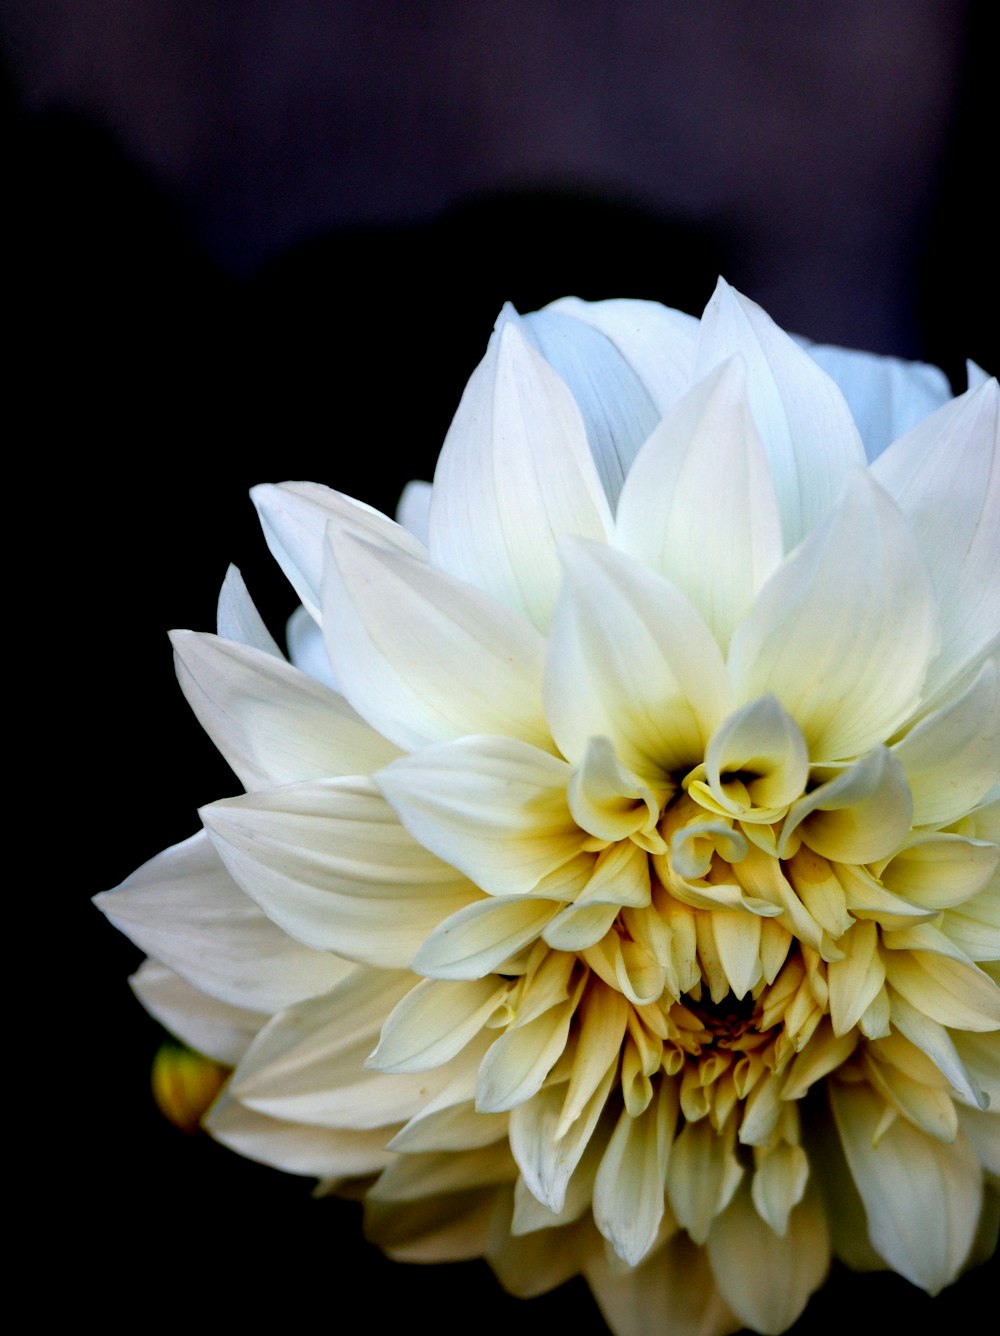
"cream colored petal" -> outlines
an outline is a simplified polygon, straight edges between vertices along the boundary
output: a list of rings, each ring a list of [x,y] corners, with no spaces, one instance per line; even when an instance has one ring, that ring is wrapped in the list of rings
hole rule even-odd
[[[714,1219],[728,1205],[744,1171],[733,1150],[733,1137],[729,1131],[724,1135],[717,1132],[706,1117],[696,1122],[687,1122],[674,1143],[667,1178],[668,1200],[677,1220],[697,1243],[705,1243]]]
[[[240,1061],[253,1038],[266,1022],[267,1016],[222,1002],[196,989],[180,976],[153,960],[147,960],[129,980],[133,990],[146,1010],[167,1029],[189,1047],[226,1066],[234,1066]]]
[[[571,1021],[579,999],[579,987],[568,1000],[549,1008],[533,1019],[505,1031],[491,1047],[480,1068],[477,1092],[477,1108],[489,1112],[498,1112],[510,1109],[534,1096],[565,1049]]]
[[[663,789],[655,790],[632,774],[618,760],[611,742],[607,737],[591,737],[582,760],[574,770],[567,791],[569,808],[577,824],[598,838],[610,841],[623,840],[638,831],[653,832],[658,819],[664,793]]]
[[[225,1095],[213,1106],[203,1123],[216,1140],[241,1155],[289,1173],[329,1179],[351,1178],[378,1172],[391,1162],[392,1156],[384,1147],[389,1131],[385,1127],[367,1131],[333,1129],[272,1118],[248,1108]]]
[[[837,943],[844,953],[843,960],[829,962],[827,969],[830,1014],[835,1036],[845,1035],[855,1026],[881,989],[885,980],[885,970],[879,951],[879,933],[875,923],[858,921]]]
[[[307,997],[327,991],[355,970],[355,966],[329,953],[305,947],[274,924],[251,899],[246,896],[223,866],[204,830],[146,862],[117,889],[94,898],[99,909],[139,947],[204,992],[230,1005],[269,1015]]]
[[[775,698],[769,695],[751,702],[725,720],[712,736],[705,757],[706,783],[720,807],[736,816],[744,806],[727,796],[724,779],[728,773],[742,772],[742,782],[754,807],[769,809],[782,809],[799,797],[805,787],[808,774],[808,750],[799,728]]]
[[[526,1236],[517,1236],[500,1227],[494,1230],[485,1258],[505,1290],[519,1298],[531,1298],[544,1293],[562,1284],[580,1271],[584,1258],[589,1251],[591,1228],[585,1223],[564,1228],[552,1228]]]
[[[378,1044],[367,1060],[368,1065],[382,1072],[426,1073],[449,1062],[481,1031],[505,999],[510,986],[505,980],[490,975],[484,979],[469,981],[424,980],[408,991],[399,1000],[382,1026]]]
[[[735,631],[728,663],[738,700],[746,703],[771,692],[794,719],[805,736],[813,762],[853,758],[885,740],[917,706],[929,662],[937,647],[937,613],[930,580],[914,531],[886,494],[863,472],[855,473],[839,504],[829,512],[761,590],[746,621]]]
[[[851,468],[865,464],[864,450],[848,406],[836,384],[760,308],[720,280],[702,318],[694,374],[698,380],[725,359],[739,353],[747,363],[749,404],[766,452],[779,508],[786,551],[790,550],[808,534],[835,501]]]
[[[916,837],[881,870],[880,879],[889,890],[914,904],[930,909],[944,909],[959,905],[977,895],[987,884],[995,873],[1000,855],[1000,850],[992,843],[970,840],[958,835],[940,833]]]
[[[497,970],[514,954],[538,938],[561,906],[548,901],[485,899],[469,905],[446,918],[426,939],[414,958],[411,967],[418,973],[440,979],[474,979]]]
[[[897,1030],[932,1061],[945,1076],[960,1096],[979,1106],[986,1107],[986,1096],[962,1059],[952,1037],[944,1026],[932,1020],[897,994],[892,1000],[892,1021]]]
[[[178,630],[171,634],[179,683],[199,721],[248,791],[324,776],[367,773],[398,757],[400,751],[361,719],[342,696],[268,653],[206,634]]]
[[[986,1112],[978,1109],[968,1108],[960,1108],[958,1112],[960,1126],[964,1136],[973,1147],[984,1169],[995,1177],[1000,1180],[1000,1110]]]
[[[482,362],[471,377],[444,442],[435,473],[430,515],[430,553],[435,564],[545,628],[560,584],[555,541],[564,534],[576,533],[604,541],[611,527],[610,511],[588,444],[583,418],[567,386],[525,338],[517,318],[502,314]]]
[[[217,611],[217,631],[220,638],[249,646],[279,659],[283,658],[280,649],[264,623],[251,598],[239,569],[231,564],[228,568],[219,595]]]
[[[498,603],[494,598],[404,552],[375,544],[331,523],[328,531],[329,555],[323,575],[322,598],[330,660],[345,696],[364,719],[404,750],[473,733],[495,732],[546,747],[551,745],[543,713],[541,691],[544,642],[525,618]]]
[[[740,910],[719,909],[709,916],[709,922],[716,950],[734,996],[741,1000],[762,977],[762,966],[760,955],[762,919],[757,915]]]
[[[854,1031],[839,1036],[835,1035],[829,1019],[824,1018],[804,1048],[796,1054],[786,1072],[780,1090],[781,1099],[788,1101],[801,1099],[814,1083],[842,1065],[853,1052],[859,1040],[858,1032]]]
[[[1000,1026],[1000,988],[976,966],[945,956],[919,950],[897,950],[884,952],[887,982],[911,1005],[944,1026],[973,1031],[990,1031]]]
[[[637,1266],[654,1245],[665,1208],[665,1183],[678,1111],[675,1089],[672,1082],[664,1080],[647,1109],[636,1118],[623,1110],[597,1172],[594,1189],[593,1212],[596,1225],[622,1259],[630,1266]]]
[[[490,894],[524,894],[535,890],[542,878],[569,863],[580,851],[587,837],[573,821],[565,798],[570,767],[545,752],[513,739],[481,736],[425,749],[403,758],[379,773],[376,780],[409,832],[426,847],[463,872]],[[542,887],[540,893],[558,897]]]
[[[413,1116],[448,1080],[447,1072],[422,1072],[418,1075],[390,1075],[365,1069],[364,1061],[378,1034],[380,1024],[411,985],[412,976],[395,972],[362,970],[328,994],[280,1012],[257,1037],[232,1078],[231,1092],[242,1104],[280,1120],[338,1128],[369,1128],[400,1124]]]
[[[985,797],[1000,775],[1000,682],[995,662],[987,662],[960,696],[923,719],[892,747],[906,774],[914,800],[913,825],[946,824],[964,815]]]
[[[705,1249],[694,1244],[682,1231],[674,1235],[637,1268],[627,1268],[609,1261],[600,1254],[595,1254],[584,1271],[602,1312],[616,1336],[649,1336],[653,1333],[668,1333],[672,1336],[728,1336],[743,1326],[741,1320],[734,1316],[719,1293]]]
[[[447,916],[480,897],[472,885],[416,842],[401,826],[396,814],[367,779],[340,779],[295,785],[212,804],[201,813],[227,870],[278,925],[308,945],[388,968],[406,967],[426,936]]]
[[[364,1212],[365,1236],[389,1256],[400,1261],[416,1263],[433,1263],[481,1258],[492,1236],[498,1203],[498,1191],[494,1186],[403,1202],[381,1201],[370,1196],[366,1198]]]
[[[616,516],[615,545],[670,580],[690,599],[724,650],[757,591],[778,565],[783,555],[780,520],[765,453],[751,417],[744,362],[738,356],[718,366],[675,404],[640,451],[623,488]]]
[[[894,443],[873,465],[873,474],[894,499],[919,533],[924,556],[931,571],[941,607],[942,647],[939,659],[932,665],[928,688],[948,680],[995,638],[1000,627],[1000,478],[1000,392],[994,379],[950,402]]]
[[[409,1201],[443,1195],[472,1188],[480,1188],[513,1181],[518,1172],[506,1141],[502,1140],[492,1144],[471,1150],[397,1155],[366,1195],[374,1201]]]
[[[389,1142],[390,1150],[412,1154],[418,1152],[447,1152],[462,1151],[484,1147],[506,1138],[508,1130],[507,1115],[478,1113],[471,1098],[468,1102],[451,1104],[429,1112],[422,1110]],[[440,1094],[433,1103],[440,1102]]]
[[[945,910],[942,916],[942,929],[950,939],[972,959],[981,963],[1000,959],[1000,888],[995,877],[992,883],[984,890],[955,909]]]
[[[953,1280],[963,1266],[972,1244],[982,1201],[982,1174],[974,1150],[962,1135],[949,1145],[926,1135],[903,1119],[898,1119],[875,1141],[884,1106],[881,1099],[864,1085],[831,1084],[833,1110],[851,1172],[866,1209],[872,1242],[896,1271],[933,1295]]]
[[[573,762],[583,759],[592,736],[608,737],[621,761],[643,778],[662,778],[674,770],[699,763],[710,735],[729,707],[729,688],[719,649],[702,620],[681,593],[663,579],[614,550],[577,540],[563,544],[565,577],[551,630],[545,682],[546,714],[561,752]]]
[[[590,1144],[616,1075],[616,1065],[609,1064],[572,1123],[560,1132],[565,1116],[567,1089],[563,1083],[543,1087],[532,1098],[513,1109],[510,1116],[510,1144],[527,1188],[533,1196],[553,1213],[561,1213],[566,1203],[568,1186]]]
[[[725,1301],[746,1325],[767,1336],[778,1336],[797,1320],[809,1299],[825,1280],[829,1267],[830,1249],[823,1209],[814,1194],[795,1207],[781,1236],[761,1221],[746,1184],[739,1189],[726,1211],[715,1220],[708,1241],[708,1252],[716,1282]]]
[[[281,485],[264,484],[252,489],[251,495],[260,517],[262,528],[270,550],[314,620],[321,621],[321,584],[325,558],[325,535],[327,525],[332,519],[349,532],[363,535],[379,545],[425,559],[427,550],[409,532],[369,506],[318,484],[290,481]]]
[[[778,847],[779,857],[786,856],[793,833],[821,856],[840,863],[859,864],[870,863],[895,853],[911,828],[912,803],[902,767],[890,751],[883,747],[877,747],[792,805],[783,825]]]

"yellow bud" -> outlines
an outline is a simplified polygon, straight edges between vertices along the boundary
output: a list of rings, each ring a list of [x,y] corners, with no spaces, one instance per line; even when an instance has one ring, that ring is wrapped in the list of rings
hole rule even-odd
[[[214,1100],[229,1074],[229,1070],[215,1061],[176,1043],[163,1043],[154,1057],[151,1073],[152,1090],[156,1104],[167,1119],[187,1134],[192,1135],[199,1131],[200,1120]]]

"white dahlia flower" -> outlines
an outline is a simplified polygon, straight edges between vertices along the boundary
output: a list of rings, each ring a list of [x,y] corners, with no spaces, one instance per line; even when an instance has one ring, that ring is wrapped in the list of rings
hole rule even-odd
[[[526,319],[505,311],[459,406],[432,483],[407,490],[401,527],[363,504],[311,483],[260,487],[255,495],[269,544],[303,602],[290,627],[293,667],[268,635],[235,570],[222,589],[218,633],[174,636],[182,689],[247,792],[203,809],[205,831],[151,861],[100,905],[151,957],[134,981],[141,1000],[183,1040],[236,1070],[206,1121],[213,1136],[245,1155],[365,1195],[366,1231],[390,1255],[419,1262],[485,1256],[509,1291],[532,1296],[581,1272],[620,1336],[785,1330],[838,1256],[853,1267],[893,1269],[932,1293],[993,1250],[1000,1182],[1000,883],[998,879],[1000,466],[997,385],[973,369],[975,387],[953,401],[938,371],[791,341],[753,304],[721,283],[700,322],[648,302],[564,300]]]

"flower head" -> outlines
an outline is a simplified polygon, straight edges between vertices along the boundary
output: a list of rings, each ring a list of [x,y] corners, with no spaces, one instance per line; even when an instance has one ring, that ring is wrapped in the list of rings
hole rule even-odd
[[[101,905],[153,958],[135,981],[144,1003],[189,1043],[237,1069],[207,1122],[216,1137],[249,1156],[339,1185],[367,1179],[366,1229],[390,1254],[418,1261],[485,1255],[508,1289],[532,1295],[582,1271],[616,1332],[781,1332],[794,1321],[836,1254],[852,1265],[890,1267],[933,1293],[991,1250],[985,1197],[999,1187],[1000,1057],[998,780],[1000,776],[1000,464],[997,383],[984,380],[954,401],[934,370],[794,343],[751,303],[721,283],[700,322],[646,302],[561,302],[526,319],[506,311],[460,403],[433,481],[405,494],[400,524],[314,484],[259,487],[255,496],[269,544],[301,598],[285,662],[232,571],[220,597],[219,635],[176,634],[179,679],[194,709],[248,791],[203,810],[206,831],[149,863]]]

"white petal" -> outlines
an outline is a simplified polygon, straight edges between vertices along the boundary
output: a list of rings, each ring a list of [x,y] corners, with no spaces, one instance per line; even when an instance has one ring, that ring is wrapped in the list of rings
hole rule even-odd
[[[728,718],[713,735],[706,752],[705,767],[707,782],[713,796],[722,808],[737,816],[741,806],[727,797],[724,784],[724,773],[742,771],[754,776],[745,780],[748,795],[755,807],[780,809],[790,803],[803,791],[808,775],[808,752],[800,730],[791,717],[773,696],[764,696],[744,707]]]
[[[281,659],[281,652],[252,601],[240,571],[235,565],[230,565],[220,591],[217,613],[217,629],[219,637],[253,647]]]
[[[202,817],[229,872],[275,922],[307,945],[390,968],[407,966],[426,935],[446,916],[478,897],[459,873],[439,862],[404,830],[392,809],[368,781],[344,779],[292,785],[268,792],[219,802],[203,809]]]
[[[396,519],[399,524],[410,532],[425,546],[428,542],[430,509],[432,488],[430,483],[419,481],[409,481],[404,488],[397,506]]]
[[[931,572],[941,605],[942,643],[940,659],[933,665],[929,686],[945,681],[986,647],[1000,629],[1000,427],[1000,393],[994,380],[957,398],[901,438],[876,461],[872,471],[911,522],[920,537],[921,550]]]
[[[643,777],[662,775],[701,760],[706,742],[729,705],[728,683],[718,647],[699,615],[672,585],[626,556],[606,547],[575,541],[564,545],[565,578],[551,629],[545,684],[546,711],[554,736],[563,754],[572,760],[582,760],[591,736],[608,736],[621,760]]]
[[[677,585],[698,609],[723,649],[763,583],[782,558],[782,540],[777,505],[764,451],[749,410],[745,366],[739,357],[727,360],[689,391],[670,411],[640,451],[622,491],[616,519],[616,545]]]
[[[839,495],[853,465],[865,464],[864,450],[850,411],[837,385],[761,309],[720,280],[701,321],[694,378],[699,379],[721,362],[739,352],[747,363],[750,406],[767,455],[780,513],[786,551],[791,550],[810,532]]]
[[[291,482],[279,485],[263,484],[251,491],[270,550],[311,616],[319,622],[321,603],[320,592],[324,565],[326,525],[335,519],[344,530],[365,536],[377,544],[421,558],[427,556],[423,545],[404,529],[371,507],[318,484]]]
[[[358,712],[383,734],[404,749],[473,733],[496,732],[545,746],[550,744],[541,704],[543,640],[525,620],[480,591],[401,552],[376,546],[330,527],[330,555],[324,576],[323,605],[331,663],[347,697]]]
[[[911,827],[912,804],[903,769],[893,754],[884,747],[876,747],[792,805],[784,822],[778,846],[779,857],[784,857],[793,834],[801,837],[818,855],[840,863],[865,864],[887,857],[899,847]]]
[[[271,1014],[307,997],[327,991],[356,968],[328,953],[304,947],[277,927],[239,888],[222,864],[204,831],[144,864],[116,890],[97,896],[94,903],[138,946],[203,991],[236,1007]]]
[[[286,625],[286,640],[289,658],[296,668],[315,680],[334,690],[339,690],[327,653],[322,630],[301,604],[290,616]]]
[[[234,1066],[240,1061],[252,1039],[268,1019],[260,1013],[233,1006],[201,992],[172,971],[152,960],[146,960],[130,981],[133,990],[147,1011],[167,1029],[191,1048],[227,1066]]]
[[[411,990],[413,977],[406,973],[363,969],[329,993],[281,1012],[257,1037],[232,1078],[231,1093],[246,1106],[281,1120],[345,1129],[366,1129],[399,1124],[411,1118],[448,1081],[448,1071],[393,1074],[367,1069],[364,1061],[393,1006]]]
[[[814,761],[853,757],[884,741],[917,704],[929,661],[937,646],[936,612],[929,579],[911,527],[880,488],[859,471],[841,501],[762,589],[748,618],[734,634],[728,662],[740,700],[747,701],[772,692],[800,726]]]
[[[542,878],[566,864],[580,851],[586,837],[573,820],[565,799],[570,766],[538,749],[504,737],[472,737],[435,747],[428,747],[389,766],[378,774],[377,782],[412,835],[491,894],[522,894],[534,890]]]
[[[580,412],[565,384],[526,340],[515,319],[502,315],[485,357],[469,381],[441,451],[434,480],[430,519],[430,552],[435,565],[489,593],[509,608],[525,614],[539,627],[546,626],[560,581],[555,540],[569,533],[605,540],[611,525],[610,511],[588,445]]]
[[[926,716],[892,748],[906,772],[914,802],[913,825],[946,824],[961,817],[983,799],[997,781],[1000,768],[1000,681],[995,661],[983,664],[973,681],[955,700]]]
[[[506,1030],[491,1047],[480,1069],[477,1091],[477,1107],[488,1112],[498,1112],[510,1109],[535,1095],[564,1050],[572,1018],[579,1000],[580,990],[579,986],[570,998],[549,1008],[532,1019]]]
[[[569,297],[554,302],[545,310],[570,316],[591,326],[606,336],[633,369],[648,393],[659,415],[663,415],[691,383],[699,324],[697,318],[653,302],[631,299],[613,299],[591,302]]]
[[[507,981],[488,976],[484,979],[469,981],[424,980],[407,992],[383,1025],[378,1045],[366,1061],[381,1071],[426,1073],[447,1063],[478,1035],[505,998],[510,986]]]
[[[211,1109],[203,1123],[215,1139],[243,1156],[289,1173],[335,1179],[376,1173],[390,1163],[393,1157],[384,1147],[388,1133],[382,1128],[371,1131],[339,1130],[270,1118],[242,1105],[238,1101],[225,1097]]]
[[[363,721],[341,696],[268,653],[209,635],[187,631],[174,631],[171,637],[175,652],[178,679],[188,701],[203,727],[246,787],[252,790],[319,776],[366,773],[398,756],[398,750]]]
[[[538,938],[560,906],[547,901],[486,899],[472,904],[446,918],[427,938],[413,959],[412,967],[416,972],[439,979],[476,979],[501,968],[505,961]]]
[[[660,414],[637,373],[610,338],[597,327],[566,312],[551,307],[524,317],[521,328],[569,388],[582,414],[588,440],[606,496],[614,509],[624,480],[639,448],[659,421]]]
[[[836,382],[844,395],[860,432],[869,460],[873,460],[898,438],[952,398],[951,390],[946,375],[936,366],[827,345],[806,344],[807,352]]]
[[[367,1194],[372,1200],[410,1201],[514,1181],[517,1169],[505,1139],[486,1146],[462,1151],[405,1154],[398,1156]]]
[[[895,1269],[913,1283],[934,1294],[954,1279],[965,1261],[973,1242],[982,1200],[982,1176],[977,1157],[963,1135],[948,1145],[922,1132],[901,1117],[875,1142],[884,1107],[882,1100],[864,1086],[832,1082],[831,1089],[834,1114],[854,1180],[865,1206],[872,1243]]]
[[[668,1333],[672,1336],[726,1336],[743,1326],[741,1320],[733,1315],[718,1291],[705,1247],[696,1246],[682,1231],[676,1233],[637,1268],[626,1268],[598,1252],[586,1267],[586,1275],[599,1305],[616,1336],[649,1336],[653,1333]]]

